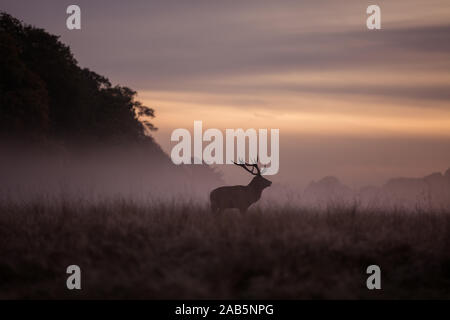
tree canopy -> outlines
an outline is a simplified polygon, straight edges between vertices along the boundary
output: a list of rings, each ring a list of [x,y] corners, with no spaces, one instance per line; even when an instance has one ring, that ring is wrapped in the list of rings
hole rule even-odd
[[[8,14],[0,12],[0,147],[4,141],[8,151],[12,154],[12,148],[25,149],[41,149],[45,152],[54,150],[89,151],[101,156],[100,148],[106,148],[117,145],[121,151],[127,150],[124,170],[129,174],[129,168],[146,168],[138,172],[155,172],[164,173],[165,181],[171,184],[186,180],[211,184],[220,181],[220,175],[207,165],[191,169],[175,166],[148,133],[156,129],[150,120],[155,117],[154,110],[136,100],[136,91],[124,86],[113,86],[107,78],[78,65],[69,47],[59,41],[58,37],[38,28],[25,24]],[[113,148],[112,158],[123,155]],[[195,172],[194,179],[190,171]]]
[[[108,79],[86,68],[79,67],[69,47],[59,41],[59,37],[48,33],[44,30],[25,24],[6,13],[0,13],[0,136],[28,136],[46,138],[104,140],[137,140],[148,139],[148,132],[156,129],[149,120],[154,117],[154,110],[136,100],[136,92],[125,86],[113,86]]]

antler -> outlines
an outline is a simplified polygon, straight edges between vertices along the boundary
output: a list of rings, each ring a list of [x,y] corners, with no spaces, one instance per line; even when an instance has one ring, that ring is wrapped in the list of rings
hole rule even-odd
[[[239,166],[245,169],[245,170],[253,175],[261,175],[261,173],[260,169],[257,164],[258,160],[255,162],[257,163],[251,164],[244,162],[240,161],[240,163],[237,163],[233,161],[234,164]],[[254,172],[255,168],[257,172],[255,174]],[[247,167],[251,167],[251,171],[249,168]]]

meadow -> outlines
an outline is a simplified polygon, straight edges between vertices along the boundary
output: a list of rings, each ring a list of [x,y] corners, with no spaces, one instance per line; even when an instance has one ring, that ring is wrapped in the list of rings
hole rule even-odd
[[[450,214],[445,212],[362,210],[355,206],[344,207],[332,206],[322,210],[281,207],[251,209],[246,214],[230,211],[214,215],[207,207],[193,203],[139,203],[121,199],[93,202],[80,200],[53,202],[42,200],[24,203],[4,202],[0,203],[0,299],[28,298],[45,299],[231,299],[387,299],[450,298]],[[66,285],[66,267],[73,264],[80,266],[82,273],[82,290],[67,290]],[[366,267],[374,263],[381,267],[382,290],[366,289]]]

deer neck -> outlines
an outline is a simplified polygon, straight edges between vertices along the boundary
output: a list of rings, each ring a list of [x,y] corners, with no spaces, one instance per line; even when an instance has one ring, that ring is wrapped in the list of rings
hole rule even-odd
[[[263,190],[264,189],[252,180],[247,186],[250,193],[257,198],[260,198]]]

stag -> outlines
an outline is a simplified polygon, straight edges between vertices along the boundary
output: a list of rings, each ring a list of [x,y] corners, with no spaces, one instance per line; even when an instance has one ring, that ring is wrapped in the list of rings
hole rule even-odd
[[[225,186],[214,189],[210,194],[210,198],[211,210],[214,212],[221,212],[225,209],[230,208],[235,208],[239,209],[241,213],[245,213],[250,206],[261,198],[262,191],[273,183],[266,179],[261,175],[261,171],[257,163],[253,164],[245,163],[239,163],[233,162],[234,164],[243,168],[248,172],[255,176],[247,186]]]

